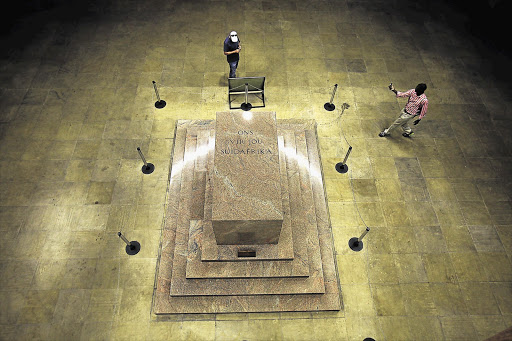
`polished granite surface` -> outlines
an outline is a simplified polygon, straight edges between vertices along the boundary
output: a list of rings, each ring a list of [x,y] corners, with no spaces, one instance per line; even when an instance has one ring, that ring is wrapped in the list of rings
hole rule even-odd
[[[212,224],[213,183],[209,180],[215,170],[214,154],[220,152],[216,148],[218,121],[206,120],[179,120],[177,126],[169,188],[173,195],[168,197],[166,219],[163,228],[152,312],[159,321],[165,321],[174,314],[221,313],[313,312],[340,310],[340,288],[336,269],[332,235],[321,172],[315,120],[278,120],[276,136],[279,140],[279,161],[281,185],[289,188],[283,192],[283,202],[290,203],[284,217],[290,221],[294,252],[291,260],[274,259],[258,260],[219,260],[215,262],[201,262],[202,244],[198,242],[205,227]],[[242,250],[248,248],[255,250],[256,245],[240,245]],[[206,167],[208,176],[201,175]]]
[[[215,150],[211,173],[208,180],[212,182],[211,219],[217,245],[268,244],[278,244],[283,222],[283,214],[276,114],[275,112],[251,112],[233,111],[231,112],[217,112],[215,123]]]

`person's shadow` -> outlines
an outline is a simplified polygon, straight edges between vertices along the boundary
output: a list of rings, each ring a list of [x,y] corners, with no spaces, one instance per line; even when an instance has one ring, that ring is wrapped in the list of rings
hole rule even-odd
[[[219,78],[219,82],[218,85],[221,86],[228,86],[228,78],[226,76],[222,76]]]

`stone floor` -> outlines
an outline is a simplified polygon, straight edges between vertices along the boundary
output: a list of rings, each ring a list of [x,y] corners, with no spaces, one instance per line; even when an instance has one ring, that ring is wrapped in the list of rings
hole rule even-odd
[[[464,22],[464,16],[434,15],[423,4],[396,1],[145,1],[106,1],[91,3],[74,11],[58,7],[26,14],[11,33],[2,32],[10,45],[3,44],[0,66],[0,214],[0,340],[361,340],[368,336],[378,340],[482,340],[512,326],[512,189],[508,177],[512,172],[512,97],[505,72],[510,69],[509,59],[500,57],[453,22]],[[238,31],[243,46],[238,76],[267,76],[265,111],[276,111],[278,119],[297,118],[316,119],[344,306],[340,312],[179,315],[161,322],[151,312],[156,265],[164,217],[168,174],[176,119],[214,119],[216,111],[227,111],[227,64],[221,50],[224,38],[233,29]],[[392,81],[398,90],[407,90],[422,82],[428,84],[429,112],[409,140],[396,133],[385,139],[376,135],[396,117],[406,101],[396,99],[386,86]],[[131,240],[140,241],[143,250],[136,256],[127,256],[116,232],[121,231]],[[347,240],[364,232],[365,224],[371,228],[360,253],[349,250]],[[343,159],[349,145],[353,147],[347,175],[335,172],[334,165]],[[151,175],[142,175],[137,146],[157,169]],[[329,101],[334,84],[340,85],[334,99],[336,111],[326,112],[322,106]],[[156,109],[152,80],[156,82],[166,108]]]

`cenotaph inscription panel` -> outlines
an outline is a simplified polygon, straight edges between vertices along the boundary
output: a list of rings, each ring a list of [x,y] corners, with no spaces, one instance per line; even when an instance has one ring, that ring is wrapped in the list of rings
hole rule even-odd
[[[252,113],[240,112],[217,112],[213,178],[212,225],[216,240],[218,245],[269,244],[278,244],[283,222],[283,212],[281,192],[281,184],[276,120],[275,113],[271,112]]]

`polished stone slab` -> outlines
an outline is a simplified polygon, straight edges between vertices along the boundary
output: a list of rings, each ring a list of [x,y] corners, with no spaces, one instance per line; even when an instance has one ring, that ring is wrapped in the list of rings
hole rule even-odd
[[[309,276],[309,265],[297,258],[297,260],[291,259],[267,259],[263,258],[255,259],[251,257],[239,257],[237,250],[228,250],[233,251],[233,255],[228,255],[238,259],[235,261],[201,261],[201,239],[203,235],[202,231],[209,222],[197,220],[199,221],[191,221],[190,228],[188,246],[189,244],[186,268],[186,279],[203,278],[259,278],[282,277],[305,277]],[[239,250],[258,250],[259,245],[244,245]]]
[[[269,112],[218,112],[216,119],[215,150],[214,161],[212,207],[212,225],[217,243],[221,245],[262,244],[277,244],[280,235],[283,219],[281,192],[281,183],[279,171],[279,158],[277,142],[277,133],[275,113]]]
[[[304,143],[296,147],[296,142],[300,136],[304,137],[304,133],[299,132],[296,137],[294,131],[285,131],[284,136],[284,147],[280,149],[287,152],[292,157],[287,157],[287,176],[294,199],[290,201],[292,223],[296,228],[298,235],[304,238],[297,238],[298,251],[306,250],[306,256],[297,252],[293,261],[289,265],[281,262],[270,262],[262,263],[260,268],[253,264],[238,264],[238,266],[215,263],[197,265],[198,258],[197,253],[198,249],[195,243],[190,244],[187,239],[191,236],[186,232],[200,230],[194,226],[189,229],[183,224],[178,224],[175,244],[173,268],[173,276],[171,280],[171,295],[179,296],[184,295],[219,295],[218,288],[224,288],[228,286],[231,293],[243,295],[258,295],[271,293],[278,294],[323,292],[323,278],[318,233],[313,212],[311,186],[307,177],[301,179],[301,174],[305,175],[304,164],[299,167],[299,160],[307,160],[307,151]],[[197,145],[197,137],[200,133],[188,128],[184,159],[203,158],[205,154],[195,151],[201,147]],[[271,277],[302,277],[310,275],[302,281],[291,281],[285,278],[276,285],[264,285]],[[187,279],[186,270],[188,264],[196,264],[196,271],[193,275],[202,279]],[[189,162],[183,176],[184,179],[192,179],[194,171],[194,162]],[[192,196],[187,196],[184,205],[190,205]],[[190,184],[187,180],[182,187],[182,192],[187,189]],[[240,279],[253,277],[257,278],[250,282]],[[191,214],[187,211],[182,213],[182,217]],[[205,210],[205,219],[210,218]],[[186,250],[185,245],[193,245]],[[228,280],[229,276],[234,279]]]
[[[285,157],[280,149],[280,160],[281,192],[283,211],[283,224],[278,244],[229,245],[217,245],[211,222],[212,210],[212,182],[213,172],[207,172],[208,181],[206,183],[204,203],[204,219],[201,230],[196,231],[196,237],[200,247],[201,261],[240,261],[247,260],[251,261],[262,260],[292,260],[294,257],[294,252],[298,254],[298,258],[302,258],[307,257],[305,243],[293,242],[292,230],[290,217],[289,198],[288,183]],[[208,162],[208,169],[213,171],[214,167],[213,148],[209,148]],[[239,250],[246,251],[252,251],[255,253],[250,257],[239,257]],[[191,249],[191,243],[189,238],[189,253]],[[214,136],[215,132],[212,130],[211,134]],[[282,139],[279,143],[283,143]],[[299,249],[302,245],[303,249]]]
[[[322,174],[316,138],[316,127],[314,121],[287,121],[279,121],[279,128],[305,132],[297,140],[304,139],[307,150],[300,153],[285,149],[298,164],[302,164],[303,175],[309,172],[310,184],[312,191],[312,201],[318,232],[317,236],[321,256],[323,281],[323,294],[300,292],[293,294],[280,294],[271,290],[264,295],[232,294],[231,280],[220,281],[210,280],[188,280],[184,278],[178,280],[195,287],[199,283],[205,283],[210,286],[216,286],[217,296],[204,296],[204,292],[198,291],[197,296],[170,296],[171,282],[175,266],[183,267],[183,260],[174,261],[181,252],[175,252],[176,247],[180,248],[183,242],[180,232],[175,229],[186,221],[190,225],[190,213],[185,212],[188,217],[180,216],[183,211],[190,208],[190,196],[186,195],[191,189],[193,181],[189,170],[183,171],[183,162],[189,158],[184,155],[185,143],[177,141],[173,156],[173,164],[171,173],[169,190],[174,191],[174,196],[168,196],[168,212],[162,235],[161,251],[159,261],[157,283],[153,311],[157,314],[194,313],[250,312],[340,310],[339,287],[333,254],[332,237],[323,187]],[[243,281],[251,291],[260,286],[268,288],[273,286],[295,282],[301,282],[300,278],[289,278],[290,282],[270,278],[263,281],[256,279],[247,279]],[[180,127],[199,125],[203,127],[209,125],[208,121],[178,121],[176,139],[185,135]],[[290,183],[296,183],[300,187],[305,186],[300,182],[301,178],[298,173]],[[196,143],[192,135],[187,150],[194,155],[194,148],[189,146]],[[312,272],[312,277],[317,276]]]
[[[291,224],[290,205],[289,201],[301,196],[300,187],[295,186],[296,192],[289,193],[288,184],[289,171],[290,175],[298,172],[295,162],[290,163],[291,168],[287,170],[283,136],[279,136],[281,179],[284,214],[284,224],[281,234],[279,244],[275,245],[217,245],[214,239],[211,224],[208,220],[211,215],[210,205],[209,185],[206,189],[205,219],[190,224],[186,273],[186,278],[245,278],[268,277],[305,277],[309,275],[308,246],[303,236],[313,233],[313,240],[317,240],[317,234],[316,225],[300,224],[293,226]],[[219,256],[214,264],[205,261],[204,253],[209,251]],[[238,250],[251,250],[255,252],[254,257],[239,257]],[[295,148],[295,139],[289,136],[287,143]],[[281,254],[272,254],[276,249],[279,245],[283,248]],[[292,253],[287,259],[283,257],[284,251]],[[208,164],[212,165],[214,161],[210,158]],[[317,267],[322,266],[319,260]],[[308,232],[307,227],[314,230]],[[293,240],[292,235],[296,236]],[[231,264],[235,262],[240,264]]]

